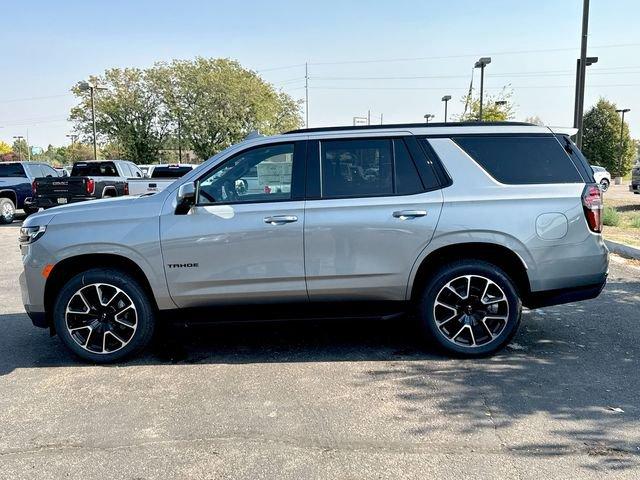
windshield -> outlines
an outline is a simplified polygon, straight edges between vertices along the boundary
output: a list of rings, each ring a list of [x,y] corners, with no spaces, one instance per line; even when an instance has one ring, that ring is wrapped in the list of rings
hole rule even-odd
[[[25,177],[26,179],[26,174],[24,169],[22,165],[17,163],[11,164],[0,164],[0,177]]]
[[[114,162],[83,162],[74,164],[71,172],[71,176],[108,176],[115,177],[119,176],[116,168]]]

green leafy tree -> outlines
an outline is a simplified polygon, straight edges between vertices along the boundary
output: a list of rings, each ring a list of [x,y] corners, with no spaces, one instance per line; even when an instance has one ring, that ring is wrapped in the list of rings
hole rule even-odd
[[[13,143],[11,150],[21,159],[26,160],[29,156],[28,152],[29,148],[28,144],[25,139],[16,139]]]
[[[12,148],[10,145],[3,141],[0,141],[0,155],[8,154],[8,153],[12,152]]]
[[[631,169],[636,155],[637,147],[629,132],[628,126],[626,122],[622,131],[622,143],[621,139],[621,129],[622,125],[620,114],[616,112],[617,106],[601,97],[596,104],[586,112],[583,118],[583,141],[582,150],[590,163],[605,167],[614,177],[626,175]]]
[[[515,106],[512,100],[513,92],[510,88],[504,87],[499,94],[493,95],[485,93],[483,96],[483,121],[506,121],[514,118],[515,110]],[[465,95],[461,100],[465,107],[463,114],[457,117],[457,121],[477,121],[479,117],[480,100],[478,95],[473,95],[473,91],[471,96]]]
[[[151,71],[134,68],[117,69],[106,70],[103,76],[90,78],[90,83],[99,85],[107,89],[95,92],[94,98],[96,114],[96,126],[101,143],[110,143],[118,145],[123,157],[141,163],[148,163],[156,159],[165,137],[171,126],[165,105],[158,89],[152,80]],[[92,127],[90,95],[89,90],[82,90],[79,83],[71,90],[81,102],[71,110],[70,119],[75,122],[75,129],[81,134],[84,141],[88,143],[92,141]]]
[[[199,157],[205,159],[225,148],[240,141],[252,131],[257,130],[264,134],[273,134],[299,127],[302,123],[300,104],[284,93],[277,91],[254,72],[243,68],[239,63],[228,59],[215,59],[197,58],[192,61],[176,60],[170,63],[158,63],[152,70],[154,81],[160,91],[174,124],[174,133],[179,121],[183,137]]]

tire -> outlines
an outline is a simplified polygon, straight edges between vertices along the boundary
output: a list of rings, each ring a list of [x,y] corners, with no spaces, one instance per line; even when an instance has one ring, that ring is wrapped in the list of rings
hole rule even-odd
[[[155,325],[155,310],[148,295],[138,282],[123,271],[112,269],[92,269],[75,276],[65,284],[57,296],[54,306],[53,317],[56,331],[67,348],[83,360],[103,364],[120,361],[139,352],[147,346],[152,339]]]
[[[15,217],[15,205],[11,199],[7,198],[0,198],[0,224],[11,224]]]
[[[453,262],[438,269],[426,284],[419,302],[417,316],[420,327],[425,336],[441,350],[454,356],[470,358],[488,356],[502,349],[513,337],[517,331],[521,318],[522,304],[515,284],[503,270],[492,264],[484,261],[470,259]]]
[[[605,192],[609,189],[610,183],[607,179],[602,179],[600,182],[601,189],[604,193]]]

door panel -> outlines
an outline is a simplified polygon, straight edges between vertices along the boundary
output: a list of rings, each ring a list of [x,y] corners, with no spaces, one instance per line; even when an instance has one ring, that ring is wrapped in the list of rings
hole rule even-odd
[[[204,206],[194,207],[188,215],[164,215],[161,220],[162,251],[170,294],[179,307],[188,307],[240,303],[283,301],[306,301],[307,296],[304,278],[303,243],[304,203],[300,201],[286,202]],[[265,222],[266,217],[296,217],[297,221]]]
[[[334,300],[404,300],[410,272],[415,260],[431,239],[437,224],[442,204],[442,194],[439,190],[419,194],[393,197],[316,200],[307,202],[305,212],[305,259],[308,293],[311,301]]]

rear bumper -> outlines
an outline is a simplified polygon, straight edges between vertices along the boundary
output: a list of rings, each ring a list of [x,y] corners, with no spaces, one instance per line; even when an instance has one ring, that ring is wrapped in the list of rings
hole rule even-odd
[[[30,198],[25,199],[25,207],[30,208],[36,209],[41,208],[46,209],[62,205],[65,205],[65,203],[58,203],[57,198],[39,197],[34,198],[30,197]],[[67,199],[67,203],[75,203],[97,199],[94,197],[72,197]],[[64,196],[59,198],[65,198]]]
[[[591,285],[561,289],[536,292],[530,294],[523,303],[525,307],[532,309],[592,299],[597,297],[601,292],[606,284],[607,275],[606,273],[602,275],[601,281]]]

